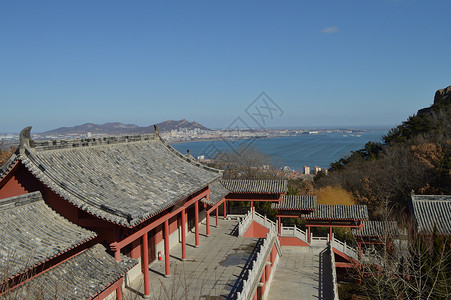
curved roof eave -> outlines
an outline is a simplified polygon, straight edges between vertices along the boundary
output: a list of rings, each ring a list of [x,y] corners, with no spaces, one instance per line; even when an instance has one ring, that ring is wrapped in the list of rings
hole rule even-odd
[[[29,130],[32,129],[27,127],[21,133],[21,138],[20,145],[13,156],[8,160],[9,164],[6,163],[10,170],[11,161],[15,162],[19,159],[25,167],[41,182],[51,190],[73,205],[86,212],[99,218],[124,227],[133,227],[139,224],[181,201],[187,197],[201,190],[221,177],[223,171],[205,166],[186,157],[181,154],[158,136],[158,141],[162,143],[174,159],[185,161],[194,166],[216,174],[203,186],[190,188],[183,197],[169,201],[152,212],[135,216],[109,208],[108,205],[99,205],[90,201],[71,188],[47,170],[51,170],[36,157],[36,149],[33,148],[34,144],[30,137]]]

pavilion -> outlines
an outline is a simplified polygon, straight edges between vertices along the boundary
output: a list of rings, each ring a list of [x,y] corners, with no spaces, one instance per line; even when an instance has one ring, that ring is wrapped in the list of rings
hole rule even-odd
[[[149,274],[149,263],[158,259],[165,259],[165,276],[171,276],[170,263],[170,248],[181,243],[182,259],[186,259],[186,236],[188,229],[195,232],[195,246],[199,245],[200,221],[206,219],[206,233],[209,234],[209,215],[214,212],[218,218],[220,204],[226,216],[226,201],[280,201],[286,190],[287,181],[271,180],[236,181],[220,180],[223,171],[202,165],[189,156],[182,155],[161,139],[157,127],[154,134],[127,136],[44,141],[35,141],[30,137],[31,126],[21,131],[19,147],[0,169],[0,198],[14,206],[21,203],[20,197],[28,198],[38,194],[41,200],[37,201],[73,227],[73,232],[81,232],[93,238],[80,241],[63,232],[55,236],[64,241],[78,241],[76,245],[64,244],[68,250],[66,255],[55,253],[50,260],[45,260],[45,268],[39,267],[42,262],[37,261],[28,267],[22,266],[22,273],[28,272],[30,267],[35,275],[30,282],[49,282],[75,265],[84,266],[83,261],[102,256],[102,262],[119,266],[114,278],[105,279],[109,285],[97,290],[83,290],[86,296],[103,299],[111,293],[121,300],[125,271],[129,282],[143,273],[144,298],[150,297]],[[11,284],[5,291],[15,291],[30,284],[25,283],[15,288]],[[3,240],[1,246],[7,249],[14,248],[15,243],[7,243]],[[83,280],[79,270],[72,273]],[[24,224],[19,230],[26,235],[26,228]],[[7,228],[11,220],[3,224]],[[110,256],[109,262],[103,252]]]
[[[412,193],[410,201],[410,208],[416,231],[420,234],[425,234],[432,235],[435,229],[439,235],[447,236],[451,236],[451,195],[416,195]]]
[[[308,243],[311,244],[311,235],[310,233],[311,227],[329,227],[329,240],[332,240],[332,227],[361,228],[364,221],[368,220],[368,211],[366,205],[317,205],[317,201],[316,196],[297,195],[299,196],[284,196],[280,203],[274,203],[271,207],[277,211],[277,215],[279,227],[279,233],[280,235],[281,218],[294,218],[298,217],[302,219],[306,220]]]

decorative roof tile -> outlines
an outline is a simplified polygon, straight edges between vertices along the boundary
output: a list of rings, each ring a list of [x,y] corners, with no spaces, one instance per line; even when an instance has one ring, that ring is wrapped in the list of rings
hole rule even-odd
[[[4,199],[0,199],[0,230],[2,233],[0,241],[0,268],[6,277],[10,278],[48,260],[53,257],[65,252],[97,236],[95,232],[80,227],[72,223],[52,210],[43,200],[40,192],[34,192],[28,194]]]
[[[317,207],[317,198],[316,196],[308,195],[284,195],[282,200],[280,204],[276,203],[271,203],[271,208],[277,210],[315,210]]]
[[[435,224],[438,234],[451,234],[451,195],[411,195],[411,207],[417,228],[418,232],[433,234]]]
[[[34,142],[23,137],[30,135],[21,132],[21,143],[15,154],[28,170],[49,188],[74,205],[83,210],[98,217],[123,226],[132,227],[168,208],[183,199],[207,186],[212,182],[221,177],[221,171],[200,164],[181,154],[161,139],[158,134],[54,141]]]
[[[209,205],[214,205],[220,201],[225,198],[226,195],[230,193],[230,191],[225,188],[220,182],[215,182],[210,185],[210,194],[209,199],[203,198],[202,201],[203,202]]]
[[[351,231],[354,236],[359,237],[373,237],[377,238],[388,237],[393,237],[399,235],[399,231],[397,226],[397,222],[393,221],[365,221],[362,228],[352,228]]]
[[[366,205],[318,205],[316,210],[309,214],[302,214],[301,218],[309,220],[313,219],[320,220],[368,220],[368,211]]]
[[[137,264],[137,260],[131,259],[127,257],[122,257],[119,263],[108,253],[103,245],[97,244],[72,258],[41,274],[24,283],[5,295],[15,299],[89,299],[102,292],[112,284],[124,276],[127,271]]]
[[[219,180],[225,188],[229,190],[233,193],[250,193],[279,194],[283,194],[287,192],[287,180]]]

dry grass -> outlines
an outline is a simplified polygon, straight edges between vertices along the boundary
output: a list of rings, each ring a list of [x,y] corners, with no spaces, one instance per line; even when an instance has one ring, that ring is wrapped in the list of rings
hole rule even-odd
[[[356,202],[352,194],[343,188],[339,186],[325,186],[315,191],[315,195],[317,196],[317,200],[318,204],[322,204],[322,205],[326,204],[343,205],[356,205]]]

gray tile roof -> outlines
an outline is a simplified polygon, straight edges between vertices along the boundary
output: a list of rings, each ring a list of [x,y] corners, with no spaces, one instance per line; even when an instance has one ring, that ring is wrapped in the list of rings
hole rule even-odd
[[[105,290],[110,285],[122,277],[130,269],[137,264],[136,260],[126,257],[122,257],[120,262],[115,261],[113,257],[107,253],[105,247],[100,244],[97,244],[74,257],[24,283],[5,295],[15,299],[89,299]]]
[[[97,236],[95,232],[90,231],[80,227],[64,218],[51,209],[43,200],[40,192],[36,192],[10,198],[0,199],[0,231],[2,232],[0,240],[0,270],[10,278],[73,248]]]
[[[418,231],[424,233],[433,233],[434,225],[435,225],[439,234],[451,234],[451,195],[412,195],[411,200],[411,207],[417,228]]]
[[[281,194],[286,193],[287,189],[287,180],[221,180],[222,185],[233,193],[250,193]]]
[[[316,210],[309,214],[302,214],[301,218],[309,220],[309,219],[326,220],[368,220],[368,211],[366,205],[318,205]]]
[[[16,153],[17,158],[43,183],[52,190],[74,205],[87,212],[98,217],[123,226],[132,227],[168,208],[181,200],[207,186],[212,182],[221,177],[221,171],[207,167],[186,157],[178,152],[164,141],[156,134],[147,135],[112,137],[39,142],[23,139]]]
[[[282,200],[280,204],[276,203],[271,203],[271,208],[277,210],[315,210],[317,207],[317,198],[316,196],[308,195],[284,195]]]
[[[372,237],[381,238],[386,236],[389,237],[394,237],[400,234],[397,226],[397,222],[393,221],[364,221],[362,229],[354,228],[351,229],[352,234],[357,237]]]
[[[230,193],[230,191],[225,188],[220,182],[215,182],[210,185],[210,192],[209,201],[205,198],[202,199],[202,203],[203,202],[209,205],[214,205],[223,199],[226,195]]]

